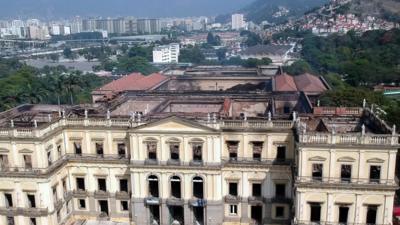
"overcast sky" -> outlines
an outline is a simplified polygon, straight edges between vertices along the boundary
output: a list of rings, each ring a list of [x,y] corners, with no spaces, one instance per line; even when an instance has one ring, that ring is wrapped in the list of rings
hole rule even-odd
[[[234,11],[252,2],[254,0],[0,0],[0,18],[16,18],[39,17],[43,19],[65,18],[77,15],[86,16],[124,16],[129,15],[141,17],[163,17],[180,16],[217,15]]]

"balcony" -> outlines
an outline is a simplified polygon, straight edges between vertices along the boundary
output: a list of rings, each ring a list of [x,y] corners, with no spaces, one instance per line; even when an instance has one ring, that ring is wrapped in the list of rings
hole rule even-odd
[[[97,198],[108,198],[110,195],[111,194],[107,191],[100,190],[96,190],[94,193],[94,197]]]
[[[207,205],[207,201],[204,199],[197,198],[193,198],[189,200],[189,205],[193,206],[194,207],[205,207]]]
[[[249,196],[248,199],[248,203],[251,205],[262,205],[265,201],[265,199],[261,196]]]
[[[130,193],[125,191],[118,191],[117,193],[116,191],[116,195],[115,193],[117,199],[130,199]]]
[[[222,160],[223,164],[247,164],[252,165],[256,164],[261,165],[291,165],[293,161],[292,159],[283,159],[269,158],[271,159],[266,158],[262,158],[242,157],[234,157],[236,158],[223,157]]]
[[[128,164],[129,162],[129,156],[122,157],[121,155],[117,154],[70,154],[66,154],[65,156],[67,157],[68,161],[81,162],[86,162],[90,161],[97,162],[115,162]]]
[[[73,196],[76,197],[86,197],[88,194],[89,193],[85,190],[80,189],[78,190],[74,190],[73,192]]]
[[[22,208],[10,207],[12,208],[1,207],[0,210],[0,215],[9,216],[19,216],[34,217],[38,217],[47,216],[48,214],[48,209],[46,208]]]
[[[172,206],[180,206],[184,205],[184,200],[181,198],[169,197],[171,198],[169,198],[166,200],[166,204]]]
[[[181,165],[181,161],[178,159],[170,159],[167,161],[167,165],[172,165],[177,166]]]
[[[191,160],[189,163],[190,166],[203,166],[204,165],[203,160]]]
[[[225,198],[224,197],[226,203],[238,203],[240,202],[242,198],[240,196],[226,195]]]
[[[346,187],[350,187],[352,185],[360,185],[373,187],[374,186],[383,186],[394,187],[398,186],[396,180],[392,179],[381,179],[377,180],[366,178],[348,178],[344,179],[340,178],[318,177],[309,177],[306,176],[302,177],[296,177],[296,184],[299,185],[322,185],[320,184],[329,185],[346,185]]]
[[[146,159],[144,163],[146,165],[158,165],[159,163],[160,162],[156,159]]]
[[[160,203],[160,199],[157,197],[147,197],[146,199],[145,197],[145,201],[144,199],[146,205],[159,205]]]

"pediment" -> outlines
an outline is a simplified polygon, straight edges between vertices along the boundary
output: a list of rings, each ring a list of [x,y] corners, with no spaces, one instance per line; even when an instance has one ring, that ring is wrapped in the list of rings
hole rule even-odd
[[[27,153],[25,154],[33,153],[33,151],[28,149],[23,149],[18,151],[20,152],[18,153]]]
[[[0,153],[9,153],[9,150],[4,148],[0,148]]]
[[[370,163],[382,163],[385,161],[379,158],[370,158],[372,159],[368,159],[367,162]]]
[[[196,133],[203,133],[216,132],[216,130],[196,122],[177,117],[173,116],[175,117],[170,117],[154,122],[149,123],[135,128],[133,129],[137,132],[151,132],[158,133],[156,132],[166,133],[164,132],[172,133],[176,132],[177,133],[183,132]]]
[[[309,161],[324,161],[327,159],[325,158],[320,156],[317,156],[309,158]]]
[[[350,157],[342,157],[337,160],[339,162],[353,162],[356,160],[354,158]]]

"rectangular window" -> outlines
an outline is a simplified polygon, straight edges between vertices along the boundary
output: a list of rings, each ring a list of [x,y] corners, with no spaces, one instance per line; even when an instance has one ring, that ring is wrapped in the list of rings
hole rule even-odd
[[[0,169],[2,169],[3,170],[8,168],[9,164],[8,159],[8,155],[1,154],[0,157]]]
[[[35,195],[31,194],[27,194],[27,200],[28,208],[35,208],[36,206]]]
[[[381,171],[381,166],[370,166],[370,182],[373,183],[379,183],[380,179]]]
[[[322,181],[323,169],[323,164],[312,164],[312,176],[313,180],[320,181]]]
[[[238,211],[237,207],[239,206],[235,205],[230,205],[230,215],[237,215],[237,211]]]
[[[102,178],[99,178],[98,181],[98,189],[99,191],[103,191],[105,192],[107,191],[106,184],[106,179]]]
[[[202,161],[202,144],[193,144],[192,146],[193,156],[193,160],[196,161]]]
[[[76,178],[77,188],[77,190],[85,191],[85,182],[84,178]]]
[[[120,179],[120,191],[123,192],[128,192],[128,180],[126,179]]]
[[[96,150],[96,154],[100,156],[103,156],[104,154],[103,144],[102,142],[98,142],[96,143],[95,144]]]
[[[285,210],[286,209],[282,206],[277,206],[275,209],[275,217],[278,218],[284,218]]]
[[[80,199],[78,200],[79,204],[79,209],[86,209],[86,200],[84,199]]]
[[[174,143],[176,144],[170,144],[170,158],[173,160],[178,160],[180,159],[179,154],[179,143]]]
[[[30,218],[30,225],[37,225],[36,218]]]
[[[377,206],[369,206],[367,207],[366,224],[372,225],[376,224],[377,210]]]
[[[239,143],[238,141],[227,141],[227,146],[229,154],[229,159],[235,161],[236,161],[238,156],[237,154]]]
[[[23,155],[25,169],[32,169],[32,160],[31,155]]]
[[[153,160],[157,160],[157,143],[153,142],[149,142],[150,143],[147,143],[148,159]]]
[[[13,201],[12,194],[10,193],[6,193],[4,194],[5,198],[5,204],[7,208],[12,207],[13,207]]]
[[[230,182],[229,185],[229,195],[234,196],[238,196],[238,183],[234,182]]]
[[[343,224],[347,224],[348,220],[348,215],[349,207],[345,206],[339,206],[339,217],[338,219],[339,223]]]
[[[8,216],[7,219],[7,225],[15,225],[14,217],[12,217]]]
[[[75,154],[80,155],[82,154],[82,147],[80,142],[74,142],[74,150]]]
[[[321,208],[320,204],[316,203],[311,203],[310,206],[310,221],[313,222],[320,222],[321,218]]]
[[[49,167],[51,164],[52,166],[52,161],[51,150],[48,150],[47,153],[47,159]]]
[[[121,211],[128,211],[128,201],[121,201]]]
[[[344,182],[349,182],[351,181],[351,177],[352,167],[351,165],[341,165],[341,181]]]
[[[253,142],[253,159],[256,160],[261,160],[261,156],[263,147],[263,142]]]
[[[126,157],[126,147],[125,143],[119,143],[117,144],[118,152],[119,157],[124,158]]]
[[[284,161],[286,158],[286,146],[278,146],[277,149],[277,158],[275,158],[279,161]]]
[[[286,196],[286,185],[284,184],[275,184],[275,197],[278,198],[285,198]]]
[[[261,194],[262,190],[261,192],[262,188],[262,185],[259,183],[253,183],[252,186],[252,196],[257,197],[261,197],[262,193]]]

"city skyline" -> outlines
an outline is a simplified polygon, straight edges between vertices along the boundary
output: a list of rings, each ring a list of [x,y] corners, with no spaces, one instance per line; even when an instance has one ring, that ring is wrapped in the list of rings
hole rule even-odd
[[[114,2],[103,0],[98,1],[88,0],[84,2],[80,2],[76,0],[68,1],[52,0],[41,0],[33,2],[25,0],[17,0],[15,1],[8,1],[0,2],[0,19],[4,19],[17,18],[26,19],[30,17],[36,17],[40,19],[56,19],[69,18],[75,16],[90,17],[101,16],[105,17],[124,16],[151,17],[177,17],[200,16],[214,16],[235,11],[252,2],[254,0],[220,0],[216,1],[206,0],[199,1],[189,0],[169,0],[167,5],[160,0],[150,0],[145,2],[137,0],[119,0]]]

